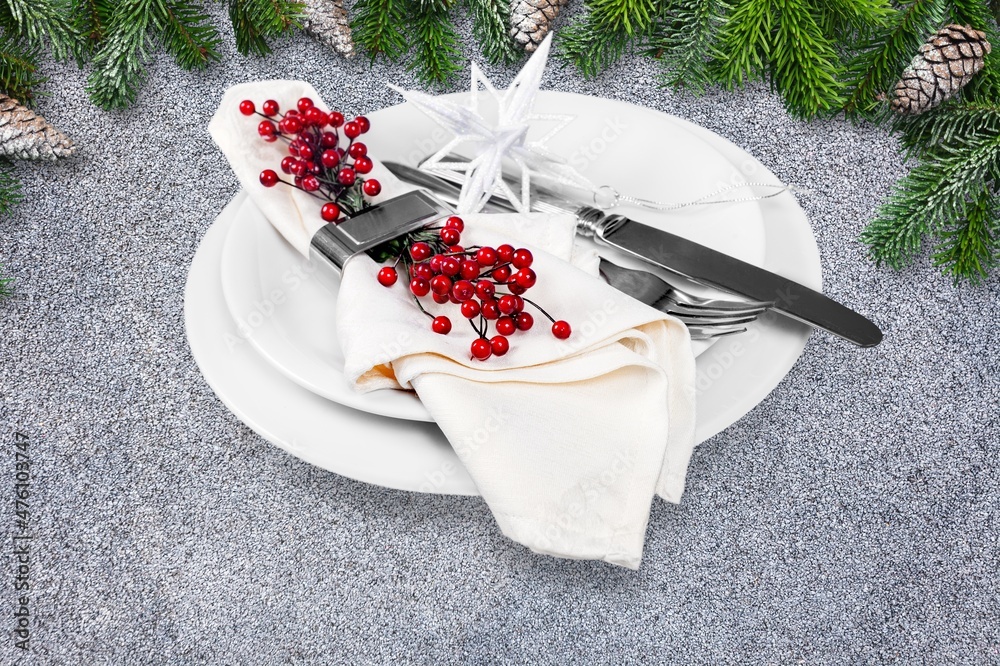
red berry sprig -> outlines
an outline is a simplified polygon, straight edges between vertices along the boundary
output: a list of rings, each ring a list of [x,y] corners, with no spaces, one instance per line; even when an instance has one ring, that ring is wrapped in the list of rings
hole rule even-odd
[[[262,186],[272,187],[280,183],[299,189],[324,201],[320,214],[324,221],[334,223],[371,205],[364,197],[376,197],[381,191],[381,185],[377,179],[364,177],[375,166],[367,153],[367,146],[356,139],[370,129],[370,121],[362,115],[347,122],[340,111],[325,112],[317,107],[312,99],[304,97],[298,100],[296,107],[282,114],[278,103],[273,100],[265,101],[258,112],[253,101],[244,99],[239,105],[240,112],[246,116],[258,115],[263,118],[258,125],[258,133],[266,142],[287,141],[289,155],[281,159],[280,170],[291,177],[291,181],[282,179],[274,169],[264,169],[259,177]],[[347,139],[347,147],[341,147],[341,132]]]
[[[401,263],[409,278],[408,289],[421,311],[431,319],[431,328],[435,333],[448,334],[452,329],[451,319],[445,315],[433,315],[424,308],[419,299],[429,296],[438,304],[457,304],[462,317],[468,320],[477,335],[470,348],[471,357],[481,360],[505,355],[510,348],[509,337],[520,331],[528,331],[533,327],[534,317],[524,309],[530,304],[552,322],[551,332],[556,338],[565,339],[571,335],[571,326],[563,320],[557,321],[537,304],[522,296],[537,283],[537,275],[531,267],[534,258],[529,250],[505,244],[497,247],[477,246],[465,248],[459,244],[465,223],[459,216],[451,216],[440,226],[431,226],[408,235],[403,249],[396,257],[393,265],[382,267],[377,276],[378,283],[390,288],[399,280],[398,269]],[[496,335],[489,336],[491,321]]]

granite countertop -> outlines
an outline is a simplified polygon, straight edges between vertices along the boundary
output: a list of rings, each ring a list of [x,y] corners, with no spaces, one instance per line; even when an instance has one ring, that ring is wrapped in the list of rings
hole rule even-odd
[[[384,83],[419,86],[403,66],[343,60],[303,37],[284,41],[264,60],[238,56],[227,25],[223,62],[202,73],[183,72],[166,56],[156,56],[137,104],[125,112],[101,113],[84,94],[86,71],[48,63],[49,84],[37,110],[76,140],[80,154],[59,164],[19,164],[26,201],[0,219],[0,262],[17,280],[17,296],[0,304],[0,430],[6,458],[0,476],[9,499],[15,479],[15,431],[29,436],[32,465],[31,655],[12,648],[16,555],[8,555],[0,579],[4,660],[55,664],[194,663],[544,662],[693,663],[997,663],[1000,659],[997,508],[1000,503],[1000,280],[956,288],[923,258],[900,273],[871,265],[856,237],[905,167],[887,130],[840,120],[797,122],[764,87],[696,97],[661,89],[655,62],[629,57],[594,81],[551,65],[542,87],[614,98],[672,113],[711,129],[750,152],[781,178],[814,191],[801,199],[817,237],[827,294],[864,307],[887,334],[881,346],[865,351],[816,333],[786,379],[751,413],[695,451],[682,504],[654,503],[642,569],[537,557],[501,535],[482,499],[414,494],[365,485],[310,466],[267,443],[230,414],[205,383],[186,345],[182,288],[199,239],[239,186],[205,131],[224,88],[261,78],[304,78],[343,109],[362,114],[399,101]],[[14,507],[9,500],[0,519],[16,535]],[[503,86],[515,71],[485,68]]]

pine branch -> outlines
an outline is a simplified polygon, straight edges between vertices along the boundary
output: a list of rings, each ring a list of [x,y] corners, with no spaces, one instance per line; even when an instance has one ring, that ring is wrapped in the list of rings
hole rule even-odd
[[[269,40],[288,33],[294,28],[299,27],[304,14],[304,7],[303,3],[286,0],[227,0],[236,39],[237,49],[241,54],[263,56],[270,53]]]
[[[915,0],[890,16],[888,29],[880,31],[860,45],[856,54],[848,64],[844,79],[851,92],[844,105],[846,114],[872,118],[876,117],[880,109],[884,111],[884,105],[880,97],[890,91],[909,62],[925,39],[943,24],[947,15],[946,0]]]
[[[560,53],[564,59],[573,63],[585,77],[592,78],[619,60],[636,37],[650,36],[657,25],[658,12],[656,0],[589,0],[586,4],[588,11],[584,16],[576,20],[561,32],[561,46]]]
[[[887,24],[895,12],[889,0],[828,0],[820,3],[818,7],[822,14],[821,24],[824,34],[835,37],[840,43],[854,42],[861,35],[870,36],[874,30]]]
[[[920,249],[927,234],[944,234],[947,241],[949,224],[953,230],[964,224],[973,229],[983,226],[969,216],[986,215],[973,209],[981,204],[983,193],[1000,181],[1000,107],[995,107],[991,114],[983,116],[988,124],[967,135],[952,134],[948,141],[932,144],[925,153],[921,162],[897,184],[888,201],[881,206],[875,218],[863,232],[862,237],[875,261],[897,268],[909,262]],[[972,265],[969,261],[956,259],[949,265],[946,248],[942,265],[967,267]],[[963,277],[974,279],[974,273],[962,273]]]
[[[0,90],[17,99],[23,104],[29,105],[34,96],[33,89],[47,79],[37,75],[37,61],[40,55],[38,47],[33,47],[25,44],[20,40],[5,33],[0,32]]]
[[[772,85],[783,95],[786,106],[792,114],[802,117],[809,117],[838,108],[842,102],[841,63],[834,42],[821,29],[822,14],[810,0],[740,0],[720,35],[720,57],[717,70],[720,80],[731,88],[742,84],[746,81],[768,76]]]
[[[87,90],[93,102],[104,109],[121,108],[131,105],[135,101],[139,88],[145,77],[145,63],[150,44],[149,29],[154,26],[154,17],[164,13],[163,0],[122,0],[108,27],[107,37],[93,61],[93,70],[88,79]]]
[[[1000,0],[990,0],[990,10],[992,11],[994,18],[997,23],[1000,23]]]
[[[932,259],[934,265],[942,268],[945,275],[951,276],[956,283],[966,279],[973,283],[977,283],[988,276],[990,269],[995,267],[1000,259],[1000,196],[985,189],[968,207],[966,218],[957,221],[942,233],[941,240]]]
[[[667,10],[658,22],[650,39],[647,53],[659,58],[665,70],[662,76],[662,84],[675,87],[687,87],[700,94],[711,81],[710,62],[720,56],[715,44],[720,29],[730,8],[727,0],[679,0],[674,4],[666,4]]]
[[[427,83],[444,83],[456,72],[462,69],[463,65],[460,61],[459,38],[449,17],[448,4],[443,0],[411,0],[410,13],[410,25],[413,33],[414,53],[407,67],[408,70],[415,70],[419,78]]]
[[[13,206],[19,203],[23,200],[23,196],[21,192],[21,184],[15,174],[14,169],[10,162],[5,159],[0,159],[0,215],[4,215],[10,212]]]
[[[13,281],[13,278],[3,276],[2,267],[0,265],[0,299],[10,297],[13,293],[11,286],[10,286]]]
[[[217,48],[221,40],[218,32],[214,26],[208,23],[209,17],[203,13],[202,5],[186,0],[176,0],[164,6],[165,12],[161,19],[163,26],[162,41],[168,52],[173,55],[178,65],[185,69],[204,69],[211,61],[220,59]]]
[[[722,54],[716,64],[716,77],[729,88],[743,85],[745,82],[763,78],[771,49],[772,35],[778,19],[772,0],[740,0],[729,17],[719,37],[720,44],[719,50]]]
[[[79,52],[79,44],[77,36],[70,19],[70,4],[64,0],[1,0],[0,5],[0,24],[7,33],[21,36],[29,45],[42,48],[48,45],[56,60],[63,60]]]
[[[370,53],[373,61],[380,54],[384,54],[389,60],[396,61],[409,50],[408,42],[401,29],[407,21],[404,9],[404,0],[358,0],[354,8],[354,20],[351,27],[355,43]]]
[[[840,108],[843,102],[841,77],[842,67],[833,41],[824,35],[816,18],[814,6],[807,0],[779,0],[781,16],[770,57],[772,62],[772,83],[782,95],[786,106],[790,112],[801,117],[812,117],[822,112],[829,112]]]
[[[518,61],[521,55],[510,36],[509,22],[510,10],[510,4],[508,0],[467,0],[473,22],[473,34],[488,61],[494,64],[512,64]]]
[[[658,11],[657,0],[590,0],[587,4],[590,17],[595,25],[603,29],[625,34],[630,37],[646,34],[655,21]]]
[[[71,8],[73,19],[73,27],[81,41],[81,56],[89,56],[94,53],[107,34],[108,27],[111,22],[115,6],[113,1],[103,0],[73,0]]]

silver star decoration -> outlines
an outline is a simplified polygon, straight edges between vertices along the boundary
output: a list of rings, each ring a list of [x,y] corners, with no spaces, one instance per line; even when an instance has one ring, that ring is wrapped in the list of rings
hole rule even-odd
[[[506,90],[498,91],[475,63],[471,64],[471,97],[468,104],[460,104],[421,92],[403,90],[395,86],[390,86],[441,126],[453,133],[454,137],[420,165],[421,169],[432,172],[446,172],[461,178],[463,182],[457,213],[479,212],[494,193],[502,193],[519,212],[530,212],[530,182],[533,175],[547,178],[568,184],[589,187],[590,183],[563,159],[546,149],[545,143],[573,120],[574,116],[543,114],[533,114],[532,110],[549,52],[551,33],[541,44]],[[556,126],[537,141],[528,141],[527,136],[531,123],[538,121],[554,121]],[[518,185],[502,178],[505,158],[515,164],[519,172],[519,194],[510,185]],[[495,113],[487,113],[480,104],[482,94],[496,102]],[[475,156],[464,161],[455,159],[455,153]]]

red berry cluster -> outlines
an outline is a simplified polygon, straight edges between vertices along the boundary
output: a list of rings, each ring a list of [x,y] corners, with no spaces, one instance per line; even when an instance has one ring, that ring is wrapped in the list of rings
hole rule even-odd
[[[437,304],[459,304],[462,316],[468,320],[477,334],[470,351],[474,358],[485,360],[493,355],[502,356],[509,350],[508,337],[519,331],[526,331],[532,328],[535,319],[525,309],[526,304],[534,307],[552,322],[551,332],[556,338],[565,339],[571,335],[570,325],[564,321],[556,321],[538,305],[522,296],[536,284],[537,276],[532,268],[533,258],[529,250],[505,244],[497,247],[481,246],[464,247],[459,245],[465,224],[460,217],[452,216],[440,227],[429,227],[409,235],[407,248],[398,255],[394,265],[380,268],[377,279],[385,287],[392,287],[399,279],[397,268],[401,263],[410,277],[409,289],[421,311],[432,319],[431,326],[435,333],[448,334],[452,328],[450,317],[443,315],[433,316],[424,309],[418,298],[430,295]],[[494,326],[496,334],[488,338],[490,321]]]
[[[328,222],[337,222],[344,213],[351,214],[366,206],[362,193],[370,197],[378,196],[382,185],[375,179],[362,176],[372,171],[373,163],[367,154],[367,146],[355,139],[369,130],[370,124],[367,118],[360,116],[346,122],[343,114],[337,111],[327,113],[316,107],[312,99],[305,97],[298,100],[296,109],[291,109],[282,114],[276,101],[265,100],[259,113],[251,100],[243,100],[238,107],[244,116],[260,115],[265,119],[258,124],[258,133],[265,141],[272,142],[280,139],[288,142],[289,155],[283,158],[280,167],[282,172],[293,177],[292,181],[282,180],[273,169],[265,169],[260,173],[260,183],[266,187],[272,187],[281,182],[304,191],[325,201],[321,209],[321,217]],[[349,140],[346,148],[340,147],[340,132]]]

